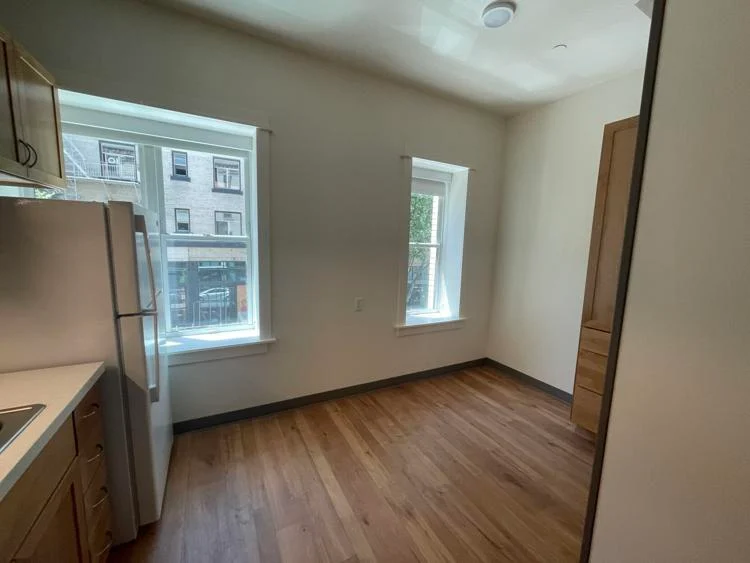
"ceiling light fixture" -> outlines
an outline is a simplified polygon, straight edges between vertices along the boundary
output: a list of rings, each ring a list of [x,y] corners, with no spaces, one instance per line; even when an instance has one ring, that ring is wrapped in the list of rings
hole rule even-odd
[[[516,9],[516,3],[509,1],[493,1],[484,10],[482,14],[482,20],[485,26],[489,28],[498,28],[507,24],[513,19]]]

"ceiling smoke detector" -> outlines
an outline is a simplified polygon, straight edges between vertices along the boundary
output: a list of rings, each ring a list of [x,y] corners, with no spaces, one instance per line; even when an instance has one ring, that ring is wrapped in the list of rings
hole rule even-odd
[[[516,5],[514,2],[506,1],[493,1],[484,10],[482,14],[482,20],[485,26],[489,28],[498,28],[507,24],[513,19],[516,9]]]

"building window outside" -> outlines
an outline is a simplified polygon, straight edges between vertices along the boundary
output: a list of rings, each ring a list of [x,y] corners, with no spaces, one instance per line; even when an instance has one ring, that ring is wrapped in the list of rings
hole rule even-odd
[[[118,180],[134,182],[137,181],[137,173],[138,169],[137,165],[136,148],[134,144],[100,140],[99,144],[101,163],[101,177],[114,180]]]
[[[190,233],[190,209],[175,208],[174,212],[175,222],[175,233]]]
[[[172,165],[172,173],[171,178],[174,180],[182,180],[189,181],[190,179],[188,171],[188,153],[184,151],[175,151],[171,151]]]
[[[214,157],[213,161],[214,179],[214,189],[217,190],[237,192],[241,192],[241,162],[236,159]]]
[[[215,211],[215,235],[223,235],[242,236],[242,214],[239,212],[235,212]]]

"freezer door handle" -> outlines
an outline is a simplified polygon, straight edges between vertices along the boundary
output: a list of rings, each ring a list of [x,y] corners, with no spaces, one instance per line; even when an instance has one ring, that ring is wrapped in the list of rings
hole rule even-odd
[[[147,273],[151,297],[151,308],[141,312],[146,313],[155,312],[157,307],[157,294],[155,284],[155,279],[151,257],[151,253],[148,232],[145,217],[142,215],[134,215],[135,231],[143,235],[146,262],[147,266]]]
[[[152,404],[160,401],[161,374],[159,341],[158,322],[158,316],[155,314],[150,316],[154,324],[155,346],[155,371],[153,384],[149,384],[149,397]]]

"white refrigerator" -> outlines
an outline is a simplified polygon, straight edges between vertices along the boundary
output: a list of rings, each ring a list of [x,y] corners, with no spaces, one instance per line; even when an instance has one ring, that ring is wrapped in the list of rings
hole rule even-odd
[[[158,216],[126,202],[101,203],[11,198],[0,198],[0,373],[103,360],[107,367],[102,382],[105,439],[115,544],[135,539],[140,526],[160,519],[172,443],[172,429],[167,362],[163,351],[165,294],[163,290]]]

